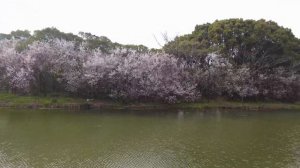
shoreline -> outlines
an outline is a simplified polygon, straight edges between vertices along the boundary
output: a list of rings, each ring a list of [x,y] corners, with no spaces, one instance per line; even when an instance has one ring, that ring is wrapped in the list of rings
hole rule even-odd
[[[294,103],[272,102],[263,102],[265,101],[253,102],[230,101],[222,100],[212,100],[208,102],[181,103],[174,104],[156,103],[140,103],[136,102],[130,103],[125,103],[115,102],[111,100],[90,100],[88,101],[84,99],[67,97],[49,97],[27,96],[22,96],[5,93],[0,93],[0,108],[16,108],[39,109],[68,109],[72,110],[97,109],[126,109],[141,110],[146,109],[183,108],[187,108],[203,110],[208,109],[231,109],[252,110],[256,111],[265,110],[300,110],[300,102]]]

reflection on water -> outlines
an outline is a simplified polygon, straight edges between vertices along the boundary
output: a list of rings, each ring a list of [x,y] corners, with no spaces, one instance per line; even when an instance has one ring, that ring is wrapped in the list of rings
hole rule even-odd
[[[124,110],[114,111],[110,110],[96,111],[58,111],[14,110],[0,109],[0,167],[46,167],[50,168],[57,167],[150,167],[171,168],[180,167],[189,167],[256,168],[266,167],[275,168],[300,168],[300,113],[287,111],[273,112],[240,112],[215,110],[209,111],[199,111],[182,109],[168,110],[128,111]]]
[[[177,116],[178,120],[183,120],[184,118],[184,111],[180,110],[178,110]]]

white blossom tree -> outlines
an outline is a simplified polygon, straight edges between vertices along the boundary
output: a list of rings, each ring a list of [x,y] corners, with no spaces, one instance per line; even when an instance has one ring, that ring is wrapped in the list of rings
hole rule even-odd
[[[48,75],[45,77],[51,78],[62,85],[64,89],[68,91],[75,92],[79,85],[81,81],[82,73],[82,67],[87,54],[85,50],[80,47],[76,47],[74,42],[70,42],[63,40],[54,40],[46,42],[36,42],[29,46],[29,48],[23,53],[25,58],[27,62],[30,66],[32,70],[32,76],[34,76],[33,82],[37,82],[43,73]]]
[[[153,99],[162,100],[169,102],[175,102],[181,99],[182,100],[189,101],[197,99],[200,96],[196,89],[196,80],[192,78],[190,74],[186,71],[184,63],[179,63],[177,59],[169,55],[160,53],[142,53],[130,52],[125,54],[121,51],[116,51],[111,54],[104,54],[99,51],[95,51],[85,65],[85,76],[88,82],[93,86],[99,89],[100,88],[112,86],[109,91],[108,91],[111,97],[137,99],[149,98]]]
[[[0,67],[1,71],[0,76],[2,88],[4,85],[8,85],[5,87],[8,87],[10,91],[17,91],[28,92],[29,90],[30,72],[31,70],[24,57],[22,57],[22,54],[16,52],[15,47],[17,43],[17,41],[11,40],[1,40],[0,43]]]
[[[222,96],[241,99],[256,98],[283,100],[297,100],[300,96],[300,79],[299,74],[289,70],[281,68],[274,69],[262,72],[245,65],[239,66],[233,66],[228,59],[216,53],[209,54],[203,64],[189,62],[188,64],[182,59],[178,59],[171,55],[160,52],[138,52],[125,49],[117,49],[108,53],[103,53],[100,49],[93,50],[85,48],[85,44],[80,44],[70,41],[55,39],[45,41],[38,41],[34,42],[21,52],[16,52],[16,47],[19,41],[15,40],[0,40],[0,89],[17,93],[41,93],[45,94],[58,92],[67,93],[96,98],[103,97],[125,100],[154,101],[162,101],[170,103],[184,101],[194,101],[198,100],[202,97],[210,99]]]

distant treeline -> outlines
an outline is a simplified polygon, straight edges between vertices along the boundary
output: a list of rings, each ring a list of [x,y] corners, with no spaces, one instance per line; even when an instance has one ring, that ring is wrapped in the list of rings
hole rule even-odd
[[[32,35],[29,30],[20,30],[12,31],[10,34],[6,34],[0,33],[0,40],[6,39],[9,40],[19,40],[18,45],[17,43],[16,49],[19,53],[20,52],[28,48],[29,45],[37,41],[42,41],[46,42],[50,40],[56,39],[74,42],[76,45],[80,45],[84,43],[87,48],[92,50],[93,49],[98,49],[106,53],[115,49],[121,48],[125,49],[138,51],[141,52],[145,52],[149,51],[148,47],[147,47],[143,45],[133,45],[129,44],[125,45],[119,43],[113,42],[108,38],[105,36],[97,36],[90,33],[83,32],[79,32],[77,36],[71,33],[66,33],[62,32],[57,29],[52,27],[53,28],[47,28],[40,30],[35,30]]]
[[[48,28],[36,31],[32,34],[28,31],[17,30],[7,34],[0,34],[0,87],[1,91],[23,94],[43,95],[54,94],[66,94],[89,98],[108,98],[129,101],[154,101],[175,102],[198,101],[204,99],[222,98],[244,100],[267,100],[296,101],[300,99],[300,40],[294,36],[290,29],[285,28],[272,21],[258,20],[228,19],[196,26],[194,31],[190,34],[177,37],[173,40],[166,43],[162,49],[150,49],[142,45],[126,45],[115,43],[103,36],[99,37],[88,33],[81,32],[77,35],[61,32],[54,28]]]

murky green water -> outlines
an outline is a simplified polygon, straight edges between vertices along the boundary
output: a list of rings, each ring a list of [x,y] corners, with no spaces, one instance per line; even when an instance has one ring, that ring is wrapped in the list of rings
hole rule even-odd
[[[57,111],[14,110],[0,109],[0,167],[22,167],[50,168],[57,167],[90,167],[125,168],[129,167],[146,168],[184,168],[188,167],[209,168],[300,168],[300,112],[290,112],[286,111],[276,112],[235,112],[231,111],[223,112],[219,111],[201,112],[185,110],[174,110],[168,111],[164,110],[142,111],[111,111],[107,110],[103,112],[95,111]]]

